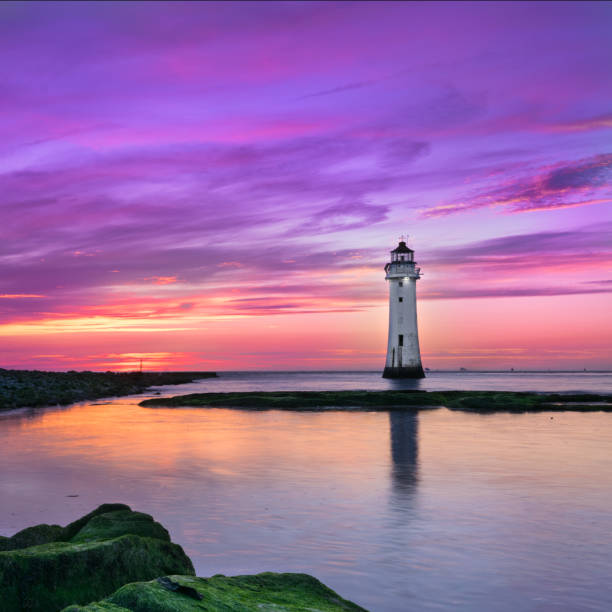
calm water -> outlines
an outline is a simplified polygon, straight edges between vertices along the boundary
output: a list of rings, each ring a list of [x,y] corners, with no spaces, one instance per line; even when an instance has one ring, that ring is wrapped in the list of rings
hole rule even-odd
[[[612,413],[503,414],[482,416],[436,409],[414,415],[395,413],[327,413],[255,412],[221,409],[143,409],[136,405],[145,395],[57,408],[15,411],[0,415],[0,534],[8,535],[37,522],[67,523],[103,502],[120,501],[154,515],[193,559],[198,575],[251,573],[268,570],[310,572],[350,599],[374,611],[610,611],[612,605]],[[380,379],[378,373],[229,373],[215,379],[178,387],[159,388],[163,395],[207,390],[385,388],[398,384]],[[427,380],[407,384],[429,389],[513,389],[611,392],[610,374],[520,374],[432,373]]]

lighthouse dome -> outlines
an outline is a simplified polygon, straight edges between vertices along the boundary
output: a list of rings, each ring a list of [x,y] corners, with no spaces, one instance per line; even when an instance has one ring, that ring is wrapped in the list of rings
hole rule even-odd
[[[414,251],[408,247],[407,246],[405,241],[400,241],[398,247],[397,247],[392,251],[390,252],[395,253],[413,253]]]
[[[408,247],[403,239],[395,249],[391,251],[391,264],[407,264],[414,265],[414,251]]]

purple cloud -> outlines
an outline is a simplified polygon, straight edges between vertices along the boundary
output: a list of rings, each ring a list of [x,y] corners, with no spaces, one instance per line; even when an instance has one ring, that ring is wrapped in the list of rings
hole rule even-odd
[[[443,265],[490,264],[497,265],[506,261],[510,266],[524,259],[543,257],[552,265],[558,260],[564,263],[584,253],[591,257],[598,254],[612,258],[612,245],[609,239],[612,223],[604,223],[596,226],[587,226],[566,231],[544,231],[506,236],[457,246],[429,250],[425,256],[429,264]]]
[[[534,175],[517,179],[511,179],[504,185],[476,193],[466,202],[442,204],[426,210],[422,213],[424,217],[434,217],[469,211],[485,207],[500,207],[507,212],[526,212],[558,209],[612,202],[612,154],[603,154],[571,163],[558,164],[552,168],[545,169]]]

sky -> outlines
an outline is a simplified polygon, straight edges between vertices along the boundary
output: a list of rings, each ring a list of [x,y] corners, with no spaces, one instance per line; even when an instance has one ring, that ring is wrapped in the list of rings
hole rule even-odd
[[[0,368],[123,370],[143,369],[252,370],[383,369],[386,348],[388,297],[383,268],[400,235],[406,235],[424,275],[416,289],[423,365],[432,369],[612,369],[611,297],[612,229],[612,3],[606,2],[371,2],[154,2],[3,2],[0,13]]]

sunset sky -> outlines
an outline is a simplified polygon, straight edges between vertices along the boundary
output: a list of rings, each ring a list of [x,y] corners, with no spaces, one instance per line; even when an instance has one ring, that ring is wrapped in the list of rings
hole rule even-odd
[[[612,2],[398,3],[372,2],[118,3],[0,3],[0,367],[50,369],[134,369],[142,357],[145,369],[383,369],[386,346],[387,296],[383,267],[400,234],[406,234],[424,274],[417,287],[422,361],[427,368],[612,368],[612,307]]]

